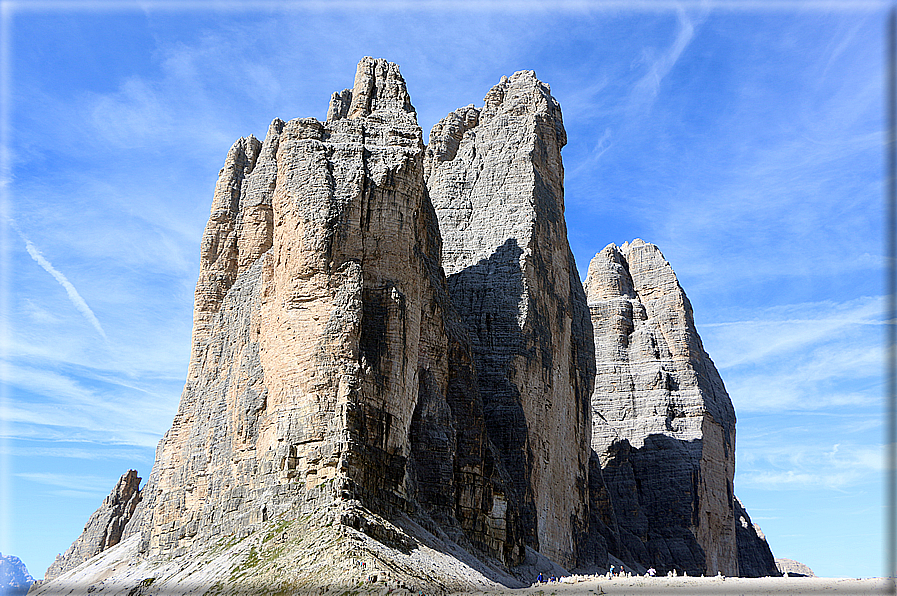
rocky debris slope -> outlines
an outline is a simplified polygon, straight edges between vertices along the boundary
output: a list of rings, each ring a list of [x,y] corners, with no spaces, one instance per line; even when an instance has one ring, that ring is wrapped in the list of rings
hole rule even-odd
[[[58,555],[45,574],[44,580],[50,580],[81,564],[97,554],[119,543],[126,527],[141,500],[142,495],[139,487],[141,480],[136,470],[130,470],[121,477],[112,491],[104,500],[100,507],[92,514],[82,533],[64,554]]]
[[[606,535],[611,552],[618,552],[621,559],[655,567],[660,574],[673,569],[691,574],[738,575],[733,498],[735,415],[727,392],[695,329],[691,307],[671,267],[656,246],[637,240],[619,247],[612,244],[597,254],[590,264],[585,285],[594,328],[597,375],[592,400],[592,444],[608,494],[598,505],[604,526],[616,531]]]
[[[25,595],[31,586],[35,581],[28,571],[24,563],[18,557],[11,555],[3,555],[0,552],[0,594],[7,596]]]
[[[140,536],[136,534],[55,580],[36,587],[30,594],[37,596],[90,593],[95,596],[128,595],[228,594],[232,595],[385,593],[400,596],[500,589],[504,587],[518,588],[525,585],[496,564],[482,561],[443,535],[435,536],[403,514],[390,520],[345,502],[334,501],[326,505],[310,509],[307,514],[256,525],[250,532],[217,536],[191,549],[189,557],[146,557],[139,552]],[[345,517],[364,516],[366,527],[358,529],[342,522]],[[539,569],[551,570],[550,564],[530,550],[527,555]]]
[[[471,105],[449,114],[432,129],[424,165],[427,186],[438,217],[444,245],[443,262],[453,302],[470,334],[489,435],[514,479],[514,488],[521,507],[521,521],[528,545],[565,566],[580,564],[588,525],[589,398],[594,376],[592,333],[585,297],[568,243],[564,218],[562,148],[567,141],[559,104],[531,70],[505,77],[487,93],[481,109]]]
[[[778,565],[778,559],[774,558],[765,536],[759,526],[752,521],[740,500],[736,496],[735,501],[736,537],[738,560],[738,571],[740,577],[753,577],[780,576],[782,572]]]

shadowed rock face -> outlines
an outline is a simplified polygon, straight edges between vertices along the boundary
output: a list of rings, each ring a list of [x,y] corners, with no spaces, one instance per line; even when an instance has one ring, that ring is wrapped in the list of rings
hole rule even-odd
[[[560,152],[566,141],[559,104],[532,71],[522,71],[504,79],[487,93],[482,109],[469,106],[449,114],[432,129],[425,159],[425,175],[444,241],[443,260],[452,300],[470,333],[489,434],[513,480],[528,544],[555,561],[571,567],[577,564],[588,522],[589,397],[594,375],[592,336],[585,299],[566,237],[563,196],[563,169]]]
[[[112,491],[104,500],[102,504],[91,516],[82,533],[64,554],[58,555],[45,574],[45,580],[50,580],[81,564],[100,552],[114,546],[120,542],[125,528],[141,500],[141,494],[139,487],[141,479],[135,470],[130,470],[121,477]]]
[[[603,516],[611,527],[615,520],[620,552],[625,558],[664,572],[673,569],[690,573],[738,575],[733,504],[735,415],[727,392],[695,329],[691,307],[669,264],[655,246],[637,240],[620,248],[610,244],[591,261],[585,285],[594,328],[597,375],[592,400],[592,444],[614,509]]]
[[[738,549],[738,564],[740,577],[749,577],[779,576],[783,573],[774,557],[762,531],[757,524],[752,523],[751,519],[740,500],[735,497],[736,538]],[[811,573],[803,575],[813,575]]]

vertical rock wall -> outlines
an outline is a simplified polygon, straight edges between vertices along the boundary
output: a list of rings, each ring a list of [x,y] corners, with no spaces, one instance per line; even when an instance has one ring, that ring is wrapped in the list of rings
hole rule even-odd
[[[620,248],[610,244],[592,260],[585,283],[595,336],[596,379],[592,402],[592,443],[614,511],[604,519],[616,521],[621,556],[662,572],[674,569],[694,574],[738,575],[733,504],[735,415],[727,392],[695,329],[691,307],[669,264],[655,246],[637,240]]]
[[[201,249],[201,270],[196,292],[192,359],[181,403],[172,428],[161,441],[138,524],[145,553],[178,554],[214,535],[238,533],[283,513],[343,497],[382,512],[422,512],[465,535],[472,544],[512,565],[523,558],[515,504],[507,505],[507,479],[489,442],[467,337],[452,311],[441,266],[441,237],[423,178],[423,144],[413,107],[396,64],[366,58],[359,63],[353,88],[333,95],[325,124],[311,118],[272,122],[263,144],[251,137],[234,144],[221,171]]]
[[[594,375],[591,327],[581,285],[567,241],[563,197],[563,169],[560,152],[566,141],[559,104],[531,70],[506,77],[487,93],[484,108],[466,107],[451,113],[432,129],[425,161],[425,175],[443,238],[443,264],[453,301],[470,334],[489,435],[513,479],[528,544],[562,565],[574,567],[588,516],[589,397]]]

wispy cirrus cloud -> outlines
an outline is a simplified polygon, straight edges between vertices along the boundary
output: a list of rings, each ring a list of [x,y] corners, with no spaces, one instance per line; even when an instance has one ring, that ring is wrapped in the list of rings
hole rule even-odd
[[[850,443],[825,444],[820,442],[793,443],[786,445],[779,439],[759,442],[754,439],[740,449],[737,476],[739,486],[777,490],[807,490],[815,487],[842,490],[862,482],[875,481],[885,470],[885,446]]]
[[[643,54],[643,58],[648,64],[647,71],[634,86],[630,95],[630,112],[629,117],[635,117],[634,112],[643,110],[654,102],[659,95],[661,84],[673,68],[694,37],[696,29],[707,15],[707,6],[701,7],[698,17],[693,19],[683,5],[676,5],[677,26],[676,37],[670,46],[658,56],[652,56],[648,53]]]
[[[103,477],[86,475],[76,475],[33,472],[15,474],[16,477],[53,488],[53,493],[62,496],[77,498],[94,498],[108,494],[112,487],[108,485],[108,479]]]
[[[171,422],[177,394],[166,395],[151,391],[115,377],[106,379],[94,371],[84,370],[58,372],[38,366],[29,366],[14,362],[3,362],[1,382],[9,388],[9,398],[3,404],[0,414],[6,425],[5,432],[9,438],[57,440],[75,440],[146,447],[154,445]],[[110,428],[110,420],[114,420],[116,424]]]
[[[804,352],[813,345],[844,337],[851,332],[861,333],[864,338],[873,340],[870,347],[880,347],[873,328],[883,325],[885,299],[882,295],[856,298],[842,302],[832,301],[779,305],[749,310],[736,320],[703,323],[700,328],[703,337],[712,337],[714,362],[722,369],[758,362],[765,359],[778,358],[785,352]]]
[[[71,282],[47,260],[39,250],[26,237],[20,235],[24,241],[26,249],[31,258],[48,273],[53,276],[56,280],[65,290],[69,299],[74,306],[105,340],[108,340],[107,335],[96,316]]]
[[[704,345],[718,367],[737,411],[750,412],[825,410],[831,408],[874,408],[881,403],[884,375],[883,316],[884,298],[875,296],[858,298],[841,302],[830,301],[786,305],[744,310],[736,320],[704,324],[699,326]]]

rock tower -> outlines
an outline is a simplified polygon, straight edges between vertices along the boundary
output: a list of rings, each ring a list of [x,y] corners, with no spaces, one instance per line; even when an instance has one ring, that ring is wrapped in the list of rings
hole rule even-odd
[[[618,550],[627,558],[664,572],[675,569],[693,574],[738,575],[734,512],[735,414],[727,392],[695,329],[691,306],[673,271],[656,246],[637,240],[619,247],[611,243],[591,261],[585,285],[594,328],[597,375],[592,399],[592,443],[615,516],[604,510],[604,525],[617,529]]]
[[[563,565],[574,568],[588,524],[588,466],[590,431],[589,400],[594,379],[593,342],[585,297],[567,240],[564,213],[562,147],[567,143],[559,104],[532,71],[521,71],[503,80],[486,94],[483,108],[468,106],[449,114],[432,129],[425,159],[425,176],[444,240],[443,261],[451,298],[470,333],[489,434],[514,480],[528,545]]]

